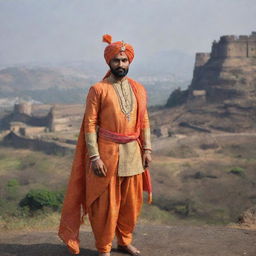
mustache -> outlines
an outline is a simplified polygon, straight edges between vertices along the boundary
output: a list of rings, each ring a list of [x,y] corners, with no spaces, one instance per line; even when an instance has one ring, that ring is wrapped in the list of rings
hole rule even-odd
[[[114,69],[118,71],[119,70],[125,71],[125,68],[117,67],[119,68]]]

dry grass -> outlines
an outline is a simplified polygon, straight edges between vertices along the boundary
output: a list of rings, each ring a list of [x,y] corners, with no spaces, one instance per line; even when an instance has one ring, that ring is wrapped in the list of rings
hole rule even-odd
[[[168,138],[158,143],[158,149],[155,153],[153,165],[151,169],[151,173],[153,177],[155,203],[158,207],[183,218],[199,220],[211,224],[225,224],[231,222],[237,221],[239,215],[248,208],[256,204],[256,192],[255,194],[256,176],[255,169],[256,137],[242,136],[205,135],[176,138]],[[170,147],[172,152],[176,152],[179,157],[170,156]],[[190,152],[194,152],[193,156]]]
[[[0,218],[0,228],[1,230],[10,231],[21,231],[19,230],[25,231],[29,231],[33,230],[42,231],[46,230],[49,231],[53,230],[57,230],[59,224],[60,218],[60,214],[56,212],[50,214],[44,215],[42,214],[37,216],[31,217],[16,217],[12,216],[8,217]]]
[[[256,174],[255,170],[256,162],[256,148],[255,137],[241,136],[221,136],[197,136],[167,139],[158,143],[158,149],[154,152],[151,172],[153,183],[154,197],[152,206],[145,205],[141,215],[141,222],[169,224],[178,223],[189,224],[225,224],[237,221],[238,216],[247,209],[256,204]],[[20,199],[32,188],[44,188],[56,190],[61,190],[65,189],[73,157],[50,156],[39,152],[32,152],[28,150],[19,150],[4,148],[0,148],[0,198],[6,202],[0,201],[0,210],[8,208],[7,216],[0,220],[1,226],[8,230],[15,229],[54,229],[58,226],[59,214],[55,213],[44,215],[39,215],[32,218],[22,218],[14,217],[17,205]],[[7,193],[6,186],[11,179],[17,179],[19,183],[16,197]],[[171,156],[162,152],[170,150],[176,153]],[[235,172],[231,170],[242,170],[242,174]]]
[[[66,157],[52,156],[39,152],[35,152],[28,150],[18,150],[10,148],[6,148],[0,147],[0,216],[9,229],[12,225],[16,226],[20,225],[21,227],[26,224],[33,226],[33,222],[34,218],[22,218],[23,213],[20,213],[19,207],[18,205],[21,199],[32,189],[44,189],[62,191],[66,189],[67,180],[69,175],[72,161],[72,157],[70,156]],[[37,216],[36,220],[42,222],[45,216],[44,214],[41,217]],[[8,220],[8,218],[14,218],[14,221]],[[14,187],[9,185],[14,182]],[[47,217],[46,219],[52,219]]]

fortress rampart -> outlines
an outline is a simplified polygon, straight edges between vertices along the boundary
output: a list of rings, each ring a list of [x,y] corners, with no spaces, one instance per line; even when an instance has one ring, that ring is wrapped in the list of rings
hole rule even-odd
[[[32,111],[32,107],[30,103],[26,102],[21,102],[23,103],[18,103],[14,105],[14,114],[18,115],[21,114],[25,114],[29,116],[31,116]]]
[[[227,36],[221,36],[219,41],[213,41],[211,53],[196,53],[195,63],[193,77],[191,85],[189,87],[188,99],[191,103],[191,100],[199,102],[201,105],[203,101],[212,102],[222,102],[228,99],[238,99],[246,101],[246,97],[250,94],[250,100],[255,98],[255,88],[256,54],[256,32],[252,32],[249,36],[242,35],[238,36],[231,35]],[[198,95],[198,91],[205,91],[205,96]]]
[[[242,35],[240,36],[228,35],[230,36],[221,36],[219,41],[214,41],[212,45],[212,48],[211,53],[196,53],[195,66],[195,68],[202,66],[211,58],[226,58],[230,57],[239,58],[256,58],[256,32],[251,32],[253,33],[249,36]]]
[[[71,128],[68,126],[69,118],[67,117],[61,117],[57,116],[55,106],[53,106],[47,114],[43,116],[37,116],[32,114],[32,108],[31,104],[26,102],[25,102],[15,104],[13,112],[3,117],[0,121],[0,130],[8,130],[10,129],[17,132],[19,128],[24,128],[22,134],[33,134],[38,133],[44,131],[50,131],[52,132],[68,130]]]
[[[252,57],[256,57],[256,32],[251,32],[253,33],[249,36],[242,35],[240,36],[233,36],[235,35],[227,36],[222,36],[218,42],[214,41],[212,45],[211,57],[214,58],[238,57],[244,57],[248,58]]]
[[[62,155],[73,154],[74,152],[75,146],[70,144],[62,143],[57,142],[50,140],[49,141],[38,138],[35,137],[35,138],[23,136],[16,133],[12,131],[4,137],[2,144],[5,146],[9,146],[17,148],[23,148],[27,149],[34,150],[42,151],[48,154],[55,154]]]

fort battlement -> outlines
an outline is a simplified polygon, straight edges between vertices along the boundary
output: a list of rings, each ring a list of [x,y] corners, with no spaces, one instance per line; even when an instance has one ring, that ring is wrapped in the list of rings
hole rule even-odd
[[[248,95],[250,95],[250,100],[254,101],[255,97],[255,89],[256,59],[256,32],[252,32],[251,35],[243,35],[237,36],[231,35],[221,36],[219,41],[214,41],[212,45],[212,49],[211,53],[196,53],[194,70],[192,82],[188,90],[188,100],[200,102],[199,106],[203,101],[208,102],[222,102],[230,99],[234,100],[239,98],[241,102],[248,102]],[[202,94],[204,90],[205,95],[198,95],[199,91]]]
[[[23,102],[15,104],[14,109],[14,113],[17,114],[24,114],[30,116],[31,116],[32,108],[31,103],[26,102]]]
[[[256,32],[252,32],[251,35],[247,36],[248,35],[242,35],[238,36],[232,35],[221,36],[219,41],[214,41],[212,45],[211,58],[221,58],[234,57],[247,58],[256,57]]]
[[[256,32],[252,32],[251,35],[247,36],[249,35],[242,35],[238,36],[234,35],[229,35],[221,36],[219,42],[219,43],[232,42],[236,42],[240,43],[238,42],[251,41],[255,41],[256,39]]]
[[[26,135],[38,133],[45,131],[56,132],[68,130],[72,129],[72,124],[70,124],[70,117],[57,116],[56,107],[54,105],[46,115],[41,115],[37,116],[32,113],[32,106],[29,102],[16,103],[13,110],[14,111],[0,119],[0,130],[12,130],[18,132],[22,132],[22,134],[28,134]]]

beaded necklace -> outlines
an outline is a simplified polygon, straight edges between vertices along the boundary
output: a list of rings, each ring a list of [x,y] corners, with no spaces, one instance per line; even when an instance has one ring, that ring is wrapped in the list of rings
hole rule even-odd
[[[126,90],[122,80],[121,84],[115,83],[113,83],[113,86],[115,90],[118,97],[119,103],[121,110],[125,115],[129,122],[130,120],[130,115],[132,111],[134,102],[133,101],[133,96],[131,87],[129,83],[128,84],[128,91]],[[121,90],[119,89],[118,88],[118,87],[122,89]]]

